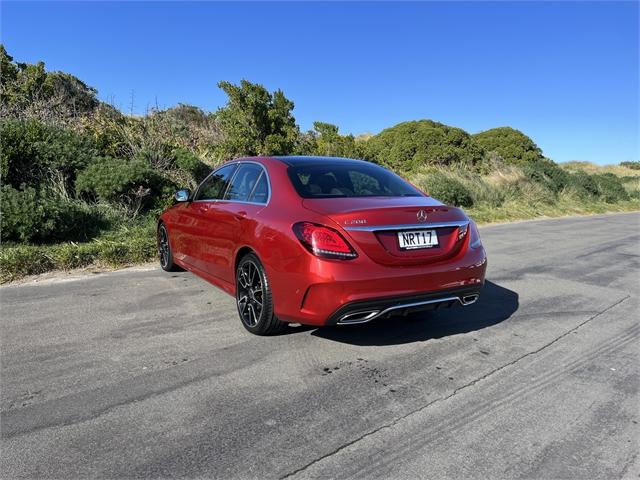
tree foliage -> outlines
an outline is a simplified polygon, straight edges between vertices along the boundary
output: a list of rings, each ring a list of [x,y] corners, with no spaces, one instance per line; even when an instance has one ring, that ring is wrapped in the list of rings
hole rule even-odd
[[[88,165],[96,154],[96,150],[90,139],[71,130],[47,125],[35,120],[24,121],[12,119],[7,119],[0,122],[0,140],[2,147],[0,154],[0,162],[1,174],[4,184],[9,184],[17,188],[23,184],[37,187],[45,183],[53,181],[62,182],[58,187],[70,188],[74,181],[76,172]]]
[[[91,113],[100,103],[97,97],[97,91],[76,77],[68,73],[60,72],[46,72],[44,62],[33,64],[15,62],[7,52],[4,46],[0,44],[0,61],[2,86],[0,88],[0,112],[4,116],[10,116],[30,119],[34,118],[52,123],[59,123]]]
[[[220,159],[236,158],[240,156],[263,155],[285,155],[291,153],[296,145],[299,129],[292,114],[294,104],[285,97],[284,93],[280,90],[271,93],[261,85],[242,80],[238,86],[224,80],[217,84],[228,95],[228,103],[217,111],[216,118],[218,124],[224,134],[224,139],[217,148]]]
[[[316,121],[313,125],[313,130],[300,135],[298,144],[295,153],[304,155],[327,156],[353,158],[362,158],[364,154],[364,150],[362,146],[362,142],[358,142],[353,135],[341,135],[337,126],[329,123]]]
[[[543,158],[541,150],[533,141],[533,140],[518,130],[508,127],[500,127],[481,132],[473,135],[473,139],[487,152],[495,152],[507,163],[515,165],[524,165],[542,160]]]
[[[357,142],[354,136],[350,134],[345,136],[340,135],[338,127],[332,124],[321,122],[314,122],[314,130],[317,135],[316,139],[317,143],[316,155],[337,156],[351,158],[362,158],[363,150]]]
[[[455,165],[473,168],[478,166],[483,162],[484,152],[464,130],[429,120],[420,120],[401,123],[389,128],[374,136],[366,142],[366,156],[372,160],[400,171],[414,171],[425,165],[438,165],[442,166]]]

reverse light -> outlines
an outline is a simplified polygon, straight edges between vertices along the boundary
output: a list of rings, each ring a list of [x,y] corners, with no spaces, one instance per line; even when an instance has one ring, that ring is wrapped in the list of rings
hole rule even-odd
[[[331,228],[309,222],[300,222],[293,225],[293,230],[296,236],[306,249],[316,256],[324,258],[341,259],[349,259],[356,258],[357,254],[354,250],[339,232]]]

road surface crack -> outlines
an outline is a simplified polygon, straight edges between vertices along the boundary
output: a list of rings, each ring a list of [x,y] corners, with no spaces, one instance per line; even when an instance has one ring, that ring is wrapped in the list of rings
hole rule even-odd
[[[456,388],[448,395],[434,399],[430,402],[372,430],[367,432],[352,440],[339,446],[330,452],[317,458],[297,469],[280,477],[280,480],[290,478],[306,470],[310,467],[375,434],[381,431],[389,429],[411,416],[426,410],[435,404],[449,400],[460,392],[475,385],[505,369],[512,366],[529,357],[534,356],[576,331],[588,323],[602,315],[608,311],[616,307],[632,296],[628,295],[589,317],[587,319],[536,349],[526,353],[512,360],[463,385]]]

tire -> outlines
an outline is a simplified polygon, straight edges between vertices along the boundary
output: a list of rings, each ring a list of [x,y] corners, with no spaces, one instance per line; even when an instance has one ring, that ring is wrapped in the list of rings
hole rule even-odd
[[[250,332],[257,335],[271,335],[279,332],[286,328],[287,324],[278,320],[274,314],[273,301],[269,283],[263,265],[255,254],[249,253],[240,260],[236,273],[236,304],[242,325]]]
[[[157,231],[157,242],[158,254],[161,268],[166,271],[171,272],[183,270],[175,264],[170,244],[168,231],[164,223],[161,223]]]

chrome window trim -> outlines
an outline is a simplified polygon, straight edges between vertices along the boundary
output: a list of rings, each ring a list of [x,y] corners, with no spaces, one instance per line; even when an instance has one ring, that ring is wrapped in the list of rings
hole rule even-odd
[[[348,231],[366,231],[370,232],[377,231],[404,230],[421,230],[433,228],[461,227],[469,224],[469,220],[462,221],[440,222],[431,223],[411,224],[384,225],[372,226],[373,225],[359,226],[343,226],[344,229]]]
[[[238,163],[236,163],[237,166],[227,185],[227,186],[220,199],[213,200],[217,202],[221,201],[225,201],[225,196],[229,193],[231,186],[237,175],[242,165],[239,161]]]
[[[250,202],[253,195],[259,183],[264,175],[264,169],[262,169],[254,185],[247,198],[249,202]],[[268,183],[267,181],[267,190],[269,190]],[[258,203],[260,202],[256,202],[254,203]]]
[[[201,185],[212,175],[223,168],[232,165],[236,165],[236,169],[234,171],[224,192],[223,197],[227,194],[229,188],[239,169],[242,164],[254,164],[259,166],[263,170],[259,176],[258,181],[264,174],[266,178],[268,194],[265,202],[258,202],[234,200],[219,198],[221,199],[212,199],[192,200],[193,203],[207,202],[226,203],[234,203],[245,204],[260,205],[264,206],[268,205],[271,199],[271,192],[272,194],[270,179],[269,175],[265,166],[259,162],[239,160],[240,161],[229,162],[213,171],[201,182],[194,194],[194,198],[195,198],[200,189]],[[248,198],[250,198],[253,191],[252,191]],[[254,189],[257,185],[257,180]]]

